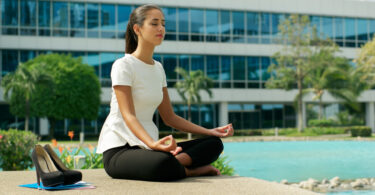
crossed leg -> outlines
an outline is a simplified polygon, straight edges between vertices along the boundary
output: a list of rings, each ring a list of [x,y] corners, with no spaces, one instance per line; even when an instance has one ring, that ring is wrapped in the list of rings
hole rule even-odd
[[[205,175],[207,176],[220,175],[220,171],[211,165],[210,164],[218,158],[221,153],[223,149],[223,145],[220,138],[214,137],[206,137],[208,138],[203,138],[189,141],[185,142],[178,143],[178,145],[182,147],[183,152],[175,156],[178,161],[185,167],[186,176],[201,176]]]

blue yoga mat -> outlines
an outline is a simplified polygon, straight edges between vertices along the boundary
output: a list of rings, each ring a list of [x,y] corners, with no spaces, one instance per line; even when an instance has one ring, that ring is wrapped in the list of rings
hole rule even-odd
[[[77,189],[91,189],[95,188],[92,184],[81,181],[74,184],[68,185],[60,185],[52,187],[45,187],[41,184],[38,188],[38,184],[36,183],[27,184],[19,185],[21,187],[33,188],[37,189],[52,190],[60,190]]]

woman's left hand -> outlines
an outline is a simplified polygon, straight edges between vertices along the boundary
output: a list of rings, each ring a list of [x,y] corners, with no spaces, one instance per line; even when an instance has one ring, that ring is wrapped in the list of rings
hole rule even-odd
[[[232,124],[229,124],[227,125],[215,128],[210,130],[211,131],[211,135],[214,136],[222,138],[232,136],[234,134],[234,130]]]

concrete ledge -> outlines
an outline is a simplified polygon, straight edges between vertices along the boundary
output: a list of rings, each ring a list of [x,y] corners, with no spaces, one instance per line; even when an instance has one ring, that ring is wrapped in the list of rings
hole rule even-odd
[[[0,179],[1,193],[12,194],[42,194],[46,193],[61,194],[132,194],[160,194],[164,195],[169,194],[239,194],[266,195],[291,195],[295,194],[302,195],[312,195],[316,193],[289,186],[257,179],[253,178],[241,177],[219,176],[215,177],[201,177],[189,178],[174,182],[152,182],[128,180],[113,179],[107,175],[103,169],[96,169],[92,170],[81,170],[83,174],[83,181],[92,183],[97,187],[96,189],[56,191],[52,192],[20,187],[17,185],[32,183],[36,182],[36,175],[35,171],[6,171],[0,172]]]

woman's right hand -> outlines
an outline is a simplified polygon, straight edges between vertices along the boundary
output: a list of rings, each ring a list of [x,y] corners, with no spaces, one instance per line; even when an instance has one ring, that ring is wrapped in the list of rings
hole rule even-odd
[[[177,145],[175,140],[172,135],[170,135],[165,137],[153,143],[150,147],[151,149],[160,151],[169,152],[173,154],[174,156],[178,154],[178,153],[182,151],[182,148],[178,146]],[[168,144],[165,143],[169,140],[170,140],[170,143]]]

